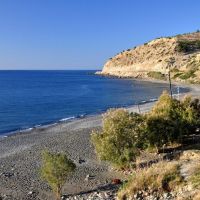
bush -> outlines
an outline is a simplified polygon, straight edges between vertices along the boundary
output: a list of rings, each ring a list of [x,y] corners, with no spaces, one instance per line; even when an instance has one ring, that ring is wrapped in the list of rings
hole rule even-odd
[[[110,162],[117,167],[129,167],[135,164],[136,155],[138,154],[138,147],[143,145],[140,139],[142,132],[143,116],[138,114],[130,114],[126,111],[122,109],[118,109],[114,110],[110,110],[105,113],[103,117],[103,128],[101,132],[93,132],[92,135],[91,140],[95,147],[95,149],[100,159],[105,160]]]
[[[183,80],[187,80],[187,79],[196,77],[195,72],[196,71],[190,70],[186,72],[179,75],[179,78]]]
[[[182,110],[181,115],[183,123],[184,135],[187,135],[195,132],[198,127],[199,129],[200,123],[200,108],[199,99],[196,99],[192,100],[191,97],[187,96],[182,102]]]
[[[164,162],[160,162],[162,163],[155,164],[150,167],[150,168],[146,169],[146,168],[139,171],[132,177],[125,187],[118,192],[118,198],[119,200],[132,199],[132,198],[137,192],[146,190],[157,191],[161,192],[168,191],[168,192],[172,189],[174,189],[179,186],[182,182],[182,179],[180,175],[179,166],[176,162],[170,162],[172,163]]]
[[[181,71],[177,68],[174,68],[170,71],[173,73],[177,73]]]
[[[70,173],[74,171],[76,167],[74,163],[69,159],[67,157],[65,154],[57,153],[51,153],[47,151],[44,151],[42,154],[42,161],[41,173],[41,177],[48,182],[51,187],[55,193],[56,194],[56,198],[59,200],[61,195],[61,191],[63,186],[66,181],[66,179]]]
[[[165,75],[160,72],[152,71],[147,73],[148,77],[156,79],[164,80],[166,78]]]
[[[153,108],[151,112],[147,115],[146,136],[150,146],[154,146],[157,148],[164,146],[162,145],[167,145],[171,143],[182,143],[182,137],[194,131],[198,123],[199,119],[195,110],[192,106],[191,98],[187,97],[184,101],[181,102],[175,99],[171,99],[171,98],[167,92],[164,92],[160,97],[158,101]]]
[[[190,103],[188,103],[191,108],[193,109],[196,114],[197,118],[199,119],[198,124],[199,126],[200,116],[200,103],[199,99],[196,99],[196,98],[192,100],[191,101],[191,97],[189,102]]]
[[[183,76],[183,72],[178,72],[174,74],[173,79],[179,78],[182,74]]]
[[[188,71],[185,72],[181,71],[183,72],[177,71],[172,70],[174,71],[172,72],[176,72],[175,73],[173,77],[175,80],[175,78],[179,78],[183,80],[187,80],[187,79],[196,77],[196,76],[195,72],[199,69],[198,68],[196,65],[192,65]]]
[[[146,128],[148,141],[150,146],[153,146],[157,148],[164,146],[162,145],[167,145],[167,144],[179,141],[181,135],[177,129],[178,126],[179,128],[179,124],[177,127],[178,117],[179,119],[177,109],[179,106],[179,102],[173,99],[169,96],[167,92],[164,92],[160,97],[158,101],[155,105],[152,110],[148,115],[147,120],[147,124]]]
[[[183,140],[181,139],[185,136],[196,131],[196,129],[200,127],[200,103],[197,99],[192,101],[190,97],[185,98],[182,102],[171,98],[167,92],[164,92],[154,106],[150,112],[144,115],[140,114],[130,114],[126,111],[122,109],[110,110],[103,116],[103,129],[99,132],[93,132],[91,139],[99,158],[110,162],[117,167],[132,167],[135,163],[136,157],[140,151],[152,147],[158,150],[165,145],[166,146],[175,143],[181,144]]]
[[[189,40],[180,40],[179,42],[178,40],[177,51],[179,52],[183,52],[185,53],[193,51],[198,50],[200,49],[200,40],[191,40],[193,41]]]

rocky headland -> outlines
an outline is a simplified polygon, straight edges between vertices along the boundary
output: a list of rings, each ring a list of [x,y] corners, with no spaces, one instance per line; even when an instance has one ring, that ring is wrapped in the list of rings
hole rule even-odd
[[[105,64],[102,71],[96,73],[96,74],[112,76],[123,77],[129,77],[147,79],[155,79],[166,80],[168,76],[169,68],[171,73],[171,78],[179,82],[196,83],[200,83],[200,35],[199,31],[194,33],[184,34],[171,37],[162,37],[143,44],[139,46],[121,52],[115,56],[109,59]]]

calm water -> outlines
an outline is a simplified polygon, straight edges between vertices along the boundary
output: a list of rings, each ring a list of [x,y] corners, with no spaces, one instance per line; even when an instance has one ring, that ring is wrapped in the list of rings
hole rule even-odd
[[[168,86],[164,84],[149,83],[140,81],[126,80],[96,76],[91,74],[94,71],[0,71],[0,134],[22,129],[26,129],[37,125],[53,123],[63,119],[85,115],[99,113],[110,107],[114,107],[125,106],[156,98],[160,95],[163,90],[168,89]],[[181,92],[185,91],[186,89],[181,88]]]

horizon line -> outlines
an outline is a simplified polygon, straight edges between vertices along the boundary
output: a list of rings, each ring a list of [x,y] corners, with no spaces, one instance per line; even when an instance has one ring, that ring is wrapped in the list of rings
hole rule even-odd
[[[89,71],[88,70],[94,71],[92,70],[102,70],[100,69],[0,69],[0,71],[87,71],[85,70]]]

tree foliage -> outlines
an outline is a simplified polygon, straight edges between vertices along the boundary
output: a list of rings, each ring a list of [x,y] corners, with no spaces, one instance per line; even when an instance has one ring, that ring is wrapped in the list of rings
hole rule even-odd
[[[197,126],[198,118],[197,114],[194,109],[191,105],[192,102],[190,97],[186,97],[183,101],[179,101],[170,97],[166,91],[160,97],[158,101],[150,112],[147,117],[147,124],[146,128],[147,134],[147,139],[150,146],[155,146],[158,148],[164,145],[167,145],[175,142],[182,143],[183,136],[187,135],[195,130]]]
[[[103,126],[102,131],[93,132],[91,139],[97,153],[100,159],[109,161],[113,164],[120,167],[125,167],[133,165],[139,152],[148,148],[149,147],[155,147],[157,150],[165,145],[169,145],[173,143],[177,143],[181,144],[183,140],[183,137],[195,132],[200,126],[200,104],[199,100],[193,100],[189,97],[187,97],[182,101],[171,98],[167,92],[163,92],[163,93],[158,100],[150,112],[146,114],[134,114],[122,109],[110,110],[103,116]]]
[[[103,128],[102,132],[92,132],[92,142],[95,146],[96,151],[100,159],[109,161],[116,166],[125,166],[130,165],[135,162],[135,159],[138,152],[137,149],[137,145],[140,145],[138,141],[140,136],[143,119],[142,115],[134,114],[130,114],[126,111],[122,109],[115,110],[110,110],[104,114],[103,119]]]
[[[60,199],[61,193],[62,188],[66,180],[70,173],[74,171],[76,167],[74,163],[64,154],[60,153],[51,153],[47,151],[44,151],[42,154],[42,161],[41,173],[41,177],[48,182],[54,192],[55,192],[57,199]]]

